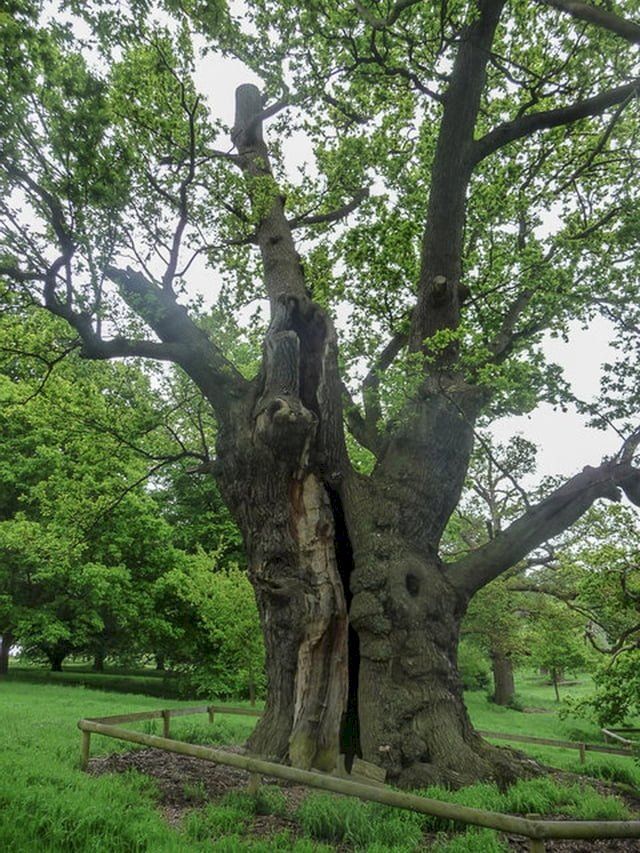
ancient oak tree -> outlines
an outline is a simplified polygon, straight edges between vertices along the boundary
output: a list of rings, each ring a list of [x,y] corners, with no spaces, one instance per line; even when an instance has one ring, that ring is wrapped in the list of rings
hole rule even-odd
[[[241,530],[264,633],[268,687],[266,711],[249,742],[253,751],[301,766],[331,770],[340,751],[382,766],[392,781],[405,785],[512,777],[525,769],[522,760],[475,735],[463,702],[455,659],[460,621],[474,593],[574,522],[598,499],[638,498],[640,474],[634,467],[635,348],[638,327],[637,107],[639,90],[637,0],[607,4],[534,0],[360,0],[342,3],[248,0],[240,10],[222,3],[43,3],[17,0],[2,15],[1,212],[3,286],[69,322],[87,359],[140,358],[172,362],[182,369],[210,405],[217,421],[217,452],[199,470],[215,479]],[[507,413],[531,411],[541,400],[568,405],[572,393],[540,347],[545,334],[564,335],[599,312],[615,327],[620,356],[593,418],[618,429],[624,442],[618,455],[575,475],[469,555],[449,563],[438,553],[442,535],[461,494],[477,427]],[[234,361],[229,328],[252,308],[251,339],[262,333],[261,366],[252,374]],[[221,122],[231,97],[221,83],[240,61],[259,83],[239,86],[232,129]],[[192,289],[206,275],[221,286],[214,322],[207,321]],[[217,81],[207,98],[197,92],[210,73]]]

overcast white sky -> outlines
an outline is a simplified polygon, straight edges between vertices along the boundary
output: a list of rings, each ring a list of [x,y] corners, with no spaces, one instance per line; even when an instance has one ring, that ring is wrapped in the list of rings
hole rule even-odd
[[[499,441],[505,441],[517,431],[539,446],[539,476],[556,474],[571,475],[587,464],[597,465],[604,455],[610,455],[619,447],[620,439],[611,431],[605,432],[588,428],[584,417],[573,411],[566,412],[556,411],[549,405],[543,405],[528,416],[504,418],[496,423],[493,430]],[[608,343],[610,328],[605,321],[596,321],[586,332],[577,323],[573,329],[568,344],[558,339],[548,340],[545,349],[551,360],[561,365],[576,394],[583,400],[593,399],[598,392],[602,364],[610,358]],[[230,126],[233,122],[235,88],[242,83],[254,83],[260,86],[260,80],[239,61],[219,58],[210,54],[198,62],[195,84],[206,97],[213,113],[221,118]],[[287,158],[299,162],[305,158],[307,150],[303,139],[298,138],[288,142]],[[210,272],[206,277],[194,282],[194,286],[206,297],[212,298],[214,285]],[[227,144],[227,140],[220,140],[220,146]]]

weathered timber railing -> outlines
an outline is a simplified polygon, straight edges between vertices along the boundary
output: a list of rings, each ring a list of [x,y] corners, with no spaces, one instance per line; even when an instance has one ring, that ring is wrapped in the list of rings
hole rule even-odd
[[[258,791],[261,774],[290,781],[309,787],[392,806],[456,822],[478,826],[529,838],[531,853],[544,853],[546,840],[558,839],[589,840],[616,838],[640,838],[640,821],[560,821],[529,818],[478,809],[397,791],[385,786],[362,783],[316,771],[308,771],[222,750],[182,742],[169,738],[170,718],[206,712],[212,722],[216,713],[249,716],[261,716],[260,710],[208,705],[192,708],[166,709],[107,717],[82,719],[78,723],[82,738],[81,753],[81,768],[87,769],[90,750],[90,737],[92,733],[242,769],[249,773],[249,791],[254,794]],[[121,728],[116,723],[133,722],[163,718],[163,737]],[[524,740],[524,736],[503,735],[507,739]],[[619,754],[632,754],[627,750],[607,750]],[[485,731],[483,736],[502,737]],[[534,742],[541,742],[546,739],[525,738]],[[570,743],[550,741],[552,745]]]
[[[579,751],[580,755],[580,762],[585,763],[587,751],[633,757],[633,751],[628,748],[626,749],[591,743],[532,737],[516,734],[494,732],[482,730],[477,730],[479,735],[492,739],[543,745],[566,749],[575,749]]]
[[[623,733],[640,735],[640,729],[636,727],[630,727],[626,728],[602,728],[601,731],[604,735],[605,743],[608,743],[610,739],[618,741],[630,747],[638,746],[639,742],[637,739],[633,740],[623,736]]]

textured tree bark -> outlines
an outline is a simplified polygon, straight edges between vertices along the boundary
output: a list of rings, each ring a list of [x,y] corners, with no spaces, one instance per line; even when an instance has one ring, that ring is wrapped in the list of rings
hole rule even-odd
[[[388,780],[405,787],[418,787],[437,782],[457,786],[482,778],[505,782],[534,771],[533,763],[511,752],[489,746],[474,731],[464,705],[462,683],[456,663],[460,621],[466,609],[467,599],[450,584],[435,550],[413,535],[415,521],[409,519],[406,505],[399,504],[392,482],[383,479],[373,491],[371,482],[356,481],[348,485],[346,505],[355,516],[351,521],[355,567],[351,579],[352,601],[349,618],[359,637],[358,721],[362,758],[386,768]],[[450,460],[451,473],[455,470],[454,460]]]
[[[244,426],[219,432],[217,479],[244,535],[251,580],[255,590],[265,643],[268,690],[265,712],[248,744],[253,751],[303,767],[331,770],[335,765],[339,749],[340,726],[347,699],[347,607],[335,548],[335,524],[327,482],[332,468],[334,447],[342,435],[334,430],[334,441],[327,440],[333,419],[327,377],[336,373],[334,334],[323,314],[308,301],[289,297],[282,299],[266,340],[263,370],[250,393],[243,400],[234,423]]]
[[[554,689],[555,694],[556,702],[560,702],[559,686],[559,682],[561,677],[561,671],[554,667],[552,667],[550,671],[551,678]]]
[[[13,641],[13,635],[9,632],[4,632],[0,637],[0,676],[8,674],[9,662],[9,654]]]
[[[390,781],[413,787],[435,782],[459,785],[479,778],[512,779],[533,767],[508,751],[489,746],[475,734],[465,709],[456,659],[459,625],[467,605],[467,595],[451,583],[437,554],[438,542],[461,490],[471,445],[471,421],[477,401],[463,389],[456,400],[453,385],[448,396],[426,395],[391,442],[370,479],[354,474],[343,456],[342,431],[331,429],[335,361],[330,327],[321,322],[314,307],[304,319],[297,307],[272,324],[265,347],[264,369],[234,420],[242,429],[224,429],[219,433],[217,478],[243,533],[265,640],[268,688],[265,712],[247,744],[253,752],[305,768],[334,769],[339,752],[345,753],[348,768],[354,755],[385,768]]]
[[[491,653],[492,668],[494,683],[493,703],[503,706],[508,706],[511,702],[515,693],[513,666],[511,659],[506,655],[498,650]]]

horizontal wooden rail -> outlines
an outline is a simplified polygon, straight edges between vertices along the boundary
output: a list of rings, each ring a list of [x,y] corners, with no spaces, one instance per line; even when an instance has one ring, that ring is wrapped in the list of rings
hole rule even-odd
[[[608,730],[615,732],[640,733],[640,727],[615,727]],[[602,731],[606,731],[603,728]]]
[[[266,775],[291,781],[310,787],[356,797],[362,800],[375,802],[467,824],[473,824],[506,833],[517,834],[537,841],[556,839],[640,838],[640,821],[553,821],[532,819],[477,809],[356,782],[318,772],[302,770],[256,758],[133,731],[87,719],[79,721],[78,726],[83,733],[83,746],[87,735],[93,733],[238,768],[253,774]]]
[[[638,742],[622,736],[621,732],[632,733],[639,733],[640,730],[636,728],[615,728],[611,729],[603,728],[601,730],[607,743],[610,737],[611,738],[620,742],[632,748]]]
[[[580,751],[582,758],[586,751],[626,756],[633,756],[633,750],[618,748],[584,742],[567,741],[552,739],[533,737],[510,733],[502,733],[483,730],[477,730],[480,735],[489,739],[504,740],[515,742],[529,743],[568,749],[575,749]]]
[[[96,722],[112,725],[128,722],[135,722],[154,719],[162,719],[208,713],[210,720],[216,714],[226,714],[253,717],[260,717],[263,712],[255,708],[247,708],[219,705],[203,705],[185,708],[181,707],[103,717],[87,718]],[[562,748],[579,750],[582,762],[586,751],[625,756],[632,756],[633,752],[631,748],[620,748],[592,743],[533,737],[513,733],[495,732],[484,730],[478,730],[479,735],[492,739],[534,744]],[[629,731],[635,731],[631,729],[616,729],[608,730],[602,729],[603,733],[615,736],[614,732]],[[634,744],[630,741],[626,741],[629,747]]]
[[[262,711],[252,708],[229,707],[216,705],[204,705],[186,708],[180,707],[127,714],[87,718],[93,721],[108,724],[115,724],[127,722],[133,722],[170,717],[188,716],[203,713],[215,713],[258,717],[262,715]]]

